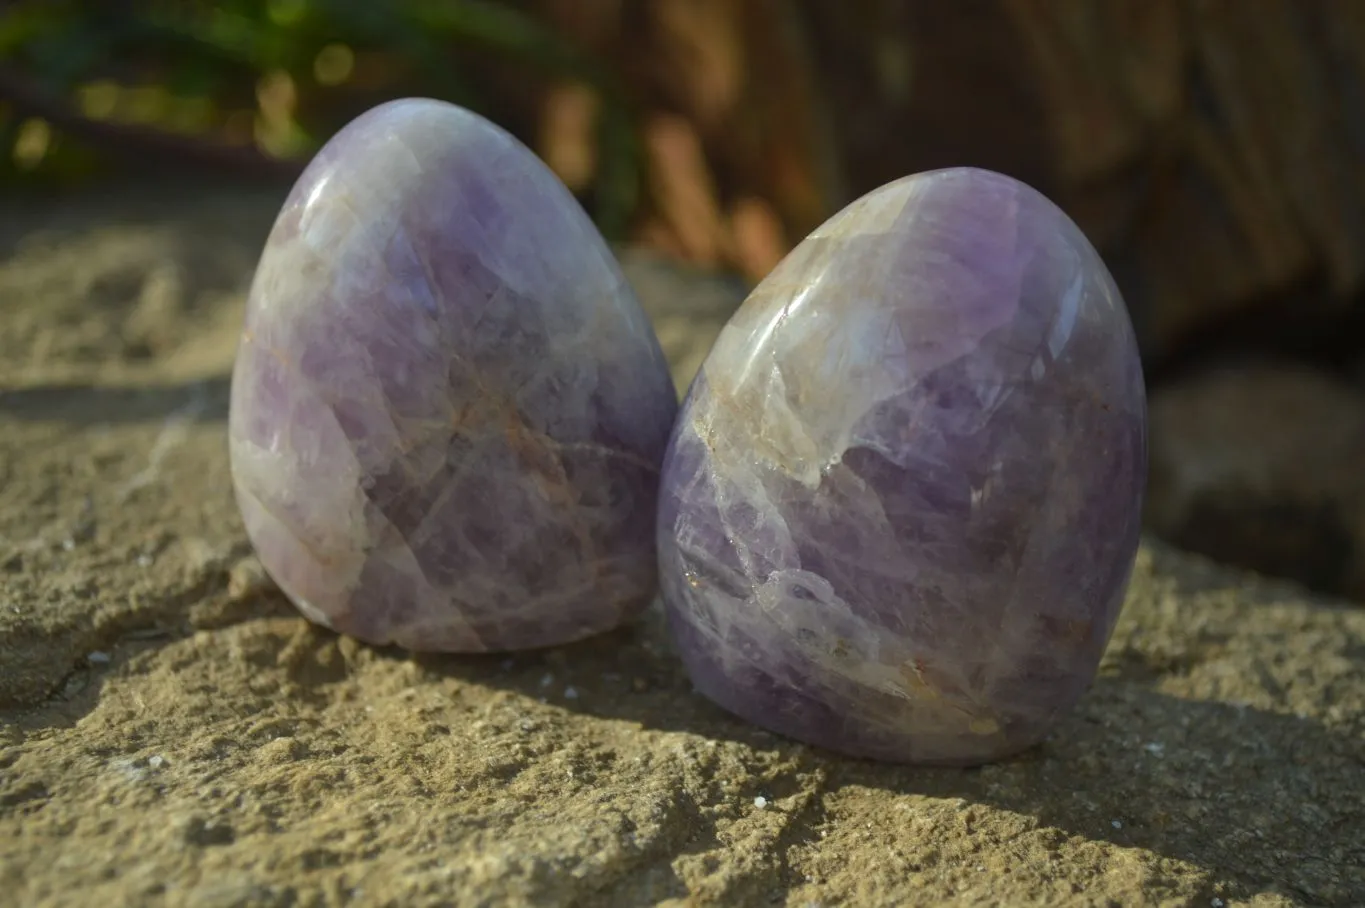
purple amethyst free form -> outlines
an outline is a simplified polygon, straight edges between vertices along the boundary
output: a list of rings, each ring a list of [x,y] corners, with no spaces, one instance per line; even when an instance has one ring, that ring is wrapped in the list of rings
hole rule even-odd
[[[1091,681],[1119,613],[1136,552],[1146,469],[1146,406],[1141,368],[1127,309],[1102,261],[1074,223],[1040,193],[1008,177],[973,168],[919,174],[885,186],[848,206],[800,244],[754,292],[724,330],[684,402],[665,462],[659,528],[661,574],[670,626],[696,688],[726,708],[771,730],[846,753],[902,762],[972,764],[999,758],[1038,742]]]
[[[232,385],[230,427],[232,476],[246,528],[265,568],[307,618],[367,641],[422,650],[487,651],[542,647],[602,632],[634,616],[654,595],[657,565],[653,537],[660,467],[677,400],[657,339],[603,240],[569,192],[529,150],[485,119],[448,103],[411,99],[382,105],[355,120],[322,149],[294,187],[268,239],[253,285]]]

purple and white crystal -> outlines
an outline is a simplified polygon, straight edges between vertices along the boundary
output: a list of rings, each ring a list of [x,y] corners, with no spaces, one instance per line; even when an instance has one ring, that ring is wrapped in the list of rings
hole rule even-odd
[[[232,475],[247,530],[266,569],[306,617],[364,640],[421,650],[480,651],[536,647],[581,638],[627,621],[651,599],[657,582],[653,534],[660,466],[677,399],[654,333],[604,242],[570,193],[528,149],[484,118],[446,103],[413,99],[386,104],[358,118],[321,150],[292,191],[270,235],[253,284],[232,386],[230,425]]]
[[[1146,407],[1141,367],[1128,313],[1102,261],[1074,223],[1040,193],[1008,177],[971,168],[924,173],[888,185],[853,203],[800,244],[754,292],[724,330],[684,402],[665,463],[659,527],[660,563],[669,623],[697,689],[733,712],[776,731],[842,752],[894,761],[971,764],[998,758],[1039,741],[1089,684],[1118,616],[1137,548],[1146,468]]]

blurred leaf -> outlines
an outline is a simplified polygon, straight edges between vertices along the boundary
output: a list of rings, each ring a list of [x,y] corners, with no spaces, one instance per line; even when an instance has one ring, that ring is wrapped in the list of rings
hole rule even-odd
[[[620,237],[633,214],[640,194],[639,150],[633,119],[620,90],[594,61],[521,8],[488,0],[217,0],[122,0],[116,3],[89,3],[76,0],[18,0],[0,10],[0,61],[12,61],[27,82],[56,99],[66,99],[79,115],[118,123],[130,117],[158,129],[224,142],[229,134],[257,143],[273,155],[295,156],[311,152],[318,136],[339,125],[326,120],[368,93],[397,84],[487,113],[469,66],[452,45],[479,48],[549,77],[590,85],[601,102],[596,124],[599,158],[591,195],[595,217],[608,237]],[[63,140],[57,129],[34,173],[40,176],[87,173],[100,157],[99,150]],[[253,110],[256,86],[285,73],[299,92],[287,111]],[[12,149],[22,117],[0,119],[0,180],[13,177]],[[390,68],[389,81],[374,81],[375,66]],[[328,96],[343,98],[338,105],[321,99]],[[328,112],[315,123],[317,110]]]
[[[307,3],[303,0],[269,0],[267,7],[269,19],[278,26],[286,27],[297,24],[306,14]]]
[[[631,218],[639,205],[640,187],[639,147],[633,121],[622,106],[606,106],[601,116],[600,129],[601,168],[597,193],[596,219],[603,234],[610,240],[618,240],[625,236]]]
[[[167,87],[174,95],[182,97],[195,97],[208,96],[221,89],[224,81],[224,75],[221,70],[201,60],[196,59],[181,63],[172,70],[167,78]]]
[[[233,12],[220,8],[207,15],[168,15],[160,11],[149,13],[142,21],[146,28],[162,41],[188,44],[209,52],[218,60],[234,63],[261,72],[284,65],[286,43],[280,33]]]
[[[478,96],[471,83],[463,77],[441,44],[415,20],[406,15],[407,3],[381,6],[347,0],[320,0],[336,33],[333,37],[355,46],[384,46],[402,54],[412,61],[418,72],[429,85],[428,93],[441,99],[471,107],[478,107]]]
[[[71,21],[70,4],[61,2],[41,3],[30,2],[11,5],[0,18],[0,57],[9,57],[29,43],[44,35],[53,33]]]
[[[89,27],[69,26],[37,35],[29,41],[25,49],[29,57],[40,62],[40,67],[35,75],[40,83],[51,90],[65,90],[106,58],[119,38],[118,34]]]
[[[430,0],[414,0],[411,5],[414,20],[426,28],[511,55],[535,64],[548,71],[572,75],[599,85],[606,80],[595,63],[538,21],[515,8],[479,0],[461,0],[457,2],[442,2]]]

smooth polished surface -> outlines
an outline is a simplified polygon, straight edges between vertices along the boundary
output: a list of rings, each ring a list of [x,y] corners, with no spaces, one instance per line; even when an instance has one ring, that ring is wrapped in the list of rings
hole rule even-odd
[[[1045,197],[1012,179],[981,170],[955,169],[903,178],[858,200],[807,238],[753,293],[722,333],[684,402],[665,465],[659,529],[661,573],[670,625],[696,687],[722,706],[768,728],[846,753],[907,762],[976,763],[1004,756],[1038,741],[1090,682],[1118,615],[1136,551],[1146,466],[1146,409],[1141,369],[1129,317],[1108,272],[1078,228]]]
[[[232,474],[246,527],[266,569],[307,618],[365,640],[422,650],[477,651],[529,648],[581,638],[627,621],[649,601],[657,584],[653,534],[660,465],[677,400],[653,330],[592,223],[556,177],[516,139],[475,114],[441,102],[413,99],[386,104],[360,117],[325,146],[295,186],[270,235],[254,281],[233,380],[230,424]]]

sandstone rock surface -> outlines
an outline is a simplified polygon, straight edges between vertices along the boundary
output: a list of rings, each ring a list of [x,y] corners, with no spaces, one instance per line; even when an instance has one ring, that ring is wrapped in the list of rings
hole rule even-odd
[[[231,501],[225,437],[226,381],[249,271],[282,194],[234,189],[211,195],[172,185],[24,208],[0,226],[0,814],[0,890],[16,905],[926,905],[1362,905],[1365,895],[1365,612],[1151,545],[1144,548],[1125,610],[1095,686],[1048,741],[1011,762],[978,770],[917,770],[837,758],[732,719],[692,691],[652,609],[640,626],[557,650],[511,657],[419,657],[367,647],[308,626],[261,577]],[[643,294],[673,356],[696,358],[720,323],[677,308],[691,291]],[[649,281],[666,289],[674,275],[651,265]]]
[[[1152,477],[1147,518],[1152,529],[1182,548],[1269,574],[1290,577],[1314,588],[1360,601],[1365,599],[1365,392],[1305,365],[1269,360],[1224,363],[1165,386],[1152,401]]]

